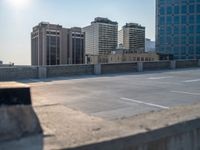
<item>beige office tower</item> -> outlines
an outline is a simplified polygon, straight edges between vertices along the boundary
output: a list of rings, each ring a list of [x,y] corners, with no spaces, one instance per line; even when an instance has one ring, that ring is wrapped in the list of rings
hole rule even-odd
[[[91,24],[92,25],[83,28],[82,30],[85,34],[85,49],[86,55],[95,55],[110,54],[112,50],[113,50],[117,47],[118,29],[118,23],[116,22],[114,22],[106,18],[97,17]]]
[[[119,31],[118,42],[119,45],[123,45],[124,48],[136,53],[143,53],[145,50],[145,27],[142,26],[138,24],[132,23],[128,23],[124,26],[123,26],[122,30]]]
[[[60,25],[51,24],[44,22],[43,22],[38,25],[34,27],[32,32],[31,35],[31,64],[34,66],[56,65],[67,64],[83,64],[84,62],[84,33],[81,32],[81,28],[72,28],[70,29],[64,28]]]

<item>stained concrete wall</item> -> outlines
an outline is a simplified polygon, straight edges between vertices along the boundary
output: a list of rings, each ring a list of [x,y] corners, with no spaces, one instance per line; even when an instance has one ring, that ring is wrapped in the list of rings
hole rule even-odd
[[[171,66],[170,61],[158,61],[156,62],[144,62],[143,65],[143,70],[146,71],[161,70],[166,69],[170,69],[170,64]]]
[[[25,79],[38,78],[38,68],[36,67],[25,67],[17,66],[15,67],[4,67],[0,68],[0,81],[5,81],[16,80]]]
[[[87,65],[72,65],[50,66],[46,66],[38,67],[26,66],[4,67],[0,68],[0,81],[20,80],[23,79],[36,79],[41,78],[58,77],[62,77],[76,75],[90,75],[94,74],[98,75],[103,74],[120,73],[135,72],[149,71],[160,70],[168,69],[185,68],[200,67],[200,60],[186,60],[182,61],[166,61],[146,62],[142,62],[120,63],[107,64]]]
[[[57,77],[77,75],[89,75],[94,74],[94,65],[64,65],[62,66],[48,66],[47,69],[47,77]]]
[[[103,74],[118,73],[133,72],[137,72],[137,63],[114,63],[112,64],[102,64],[101,67],[101,73]]]
[[[180,61],[176,61],[176,68],[185,68],[198,67],[199,66],[198,61],[199,60],[192,60],[184,61],[178,60]]]
[[[41,134],[43,132],[38,119],[32,107],[33,106],[27,106],[20,105],[16,106],[1,106],[0,109],[0,143],[3,141],[19,139],[20,138],[26,136]]]

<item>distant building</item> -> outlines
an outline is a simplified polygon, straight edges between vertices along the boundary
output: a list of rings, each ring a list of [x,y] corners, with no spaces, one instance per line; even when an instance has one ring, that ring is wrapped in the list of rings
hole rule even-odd
[[[151,41],[150,39],[145,39],[145,52],[155,52],[155,41]]]
[[[119,31],[118,36],[118,44],[123,46],[125,49],[129,49],[134,52],[137,53],[144,53],[145,49],[145,27],[142,26],[138,24],[134,23],[128,23],[124,26],[123,26],[122,30]]]
[[[13,65],[15,64],[10,62],[9,64],[4,64],[3,61],[0,61],[0,67],[10,67],[15,66]]]
[[[97,17],[89,26],[83,28],[82,30],[85,34],[85,45],[86,55],[99,55],[110,54],[111,51],[117,47],[118,29],[118,23],[116,22],[114,22],[106,18]]]
[[[170,54],[174,55],[174,59],[178,60],[181,59],[200,59],[200,1],[198,0],[156,0],[156,51],[159,53],[166,54]]]
[[[154,53],[126,53],[124,50],[124,52],[120,50],[120,51],[107,55],[94,55],[96,56],[91,55],[91,57],[89,54],[87,61],[88,64],[92,64],[107,63],[115,63],[132,62],[137,62],[154,61],[158,61],[159,59],[160,58],[158,54]]]
[[[33,28],[33,30],[31,34],[31,64],[37,66],[51,65],[72,64],[83,64],[84,62],[84,35],[81,31],[81,28],[72,28],[70,29],[64,28],[60,25],[51,24],[49,23],[41,22],[41,23]]]

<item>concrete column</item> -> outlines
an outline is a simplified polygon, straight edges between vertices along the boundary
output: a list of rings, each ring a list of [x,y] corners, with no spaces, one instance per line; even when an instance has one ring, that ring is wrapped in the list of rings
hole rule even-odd
[[[172,69],[176,69],[176,62],[177,61],[173,60],[171,61],[170,62],[170,68]]]
[[[137,68],[138,72],[143,72],[143,62],[137,62]]]
[[[94,67],[94,71],[95,75],[100,75],[101,73],[101,64],[95,64]]]
[[[198,65],[200,68],[200,58],[198,61]]]
[[[41,79],[47,78],[47,68],[42,66],[43,67],[38,67],[38,78]]]

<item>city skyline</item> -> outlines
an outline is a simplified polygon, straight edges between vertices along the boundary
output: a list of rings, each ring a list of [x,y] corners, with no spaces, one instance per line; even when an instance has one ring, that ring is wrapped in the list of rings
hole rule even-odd
[[[103,1],[92,3],[91,0],[82,1],[78,1],[74,2],[61,0],[57,1],[49,0],[45,0],[41,1],[37,0],[26,0],[30,2],[26,2],[23,0],[2,0],[0,3],[0,19],[4,21],[0,22],[1,29],[0,30],[1,34],[0,39],[1,40],[0,47],[0,60],[6,63],[11,62],[22,65],[30,65],[31,61],[31,45],[30,34],[33,26],[38,23],[42,21],[46,21],[55,24],[59,24],[67,28],[74,27],[74,26],[81,27],[87,26],[95,17],[106,17],[119,23],[119,30],[126,23],[132,22],[141,24],[146,27],[146,37],[155,40],[155,1],[153,0],[147,2],[143,0],[137,0],[133,1],[129,0],[121,1],[123,0],[113,1]]]

